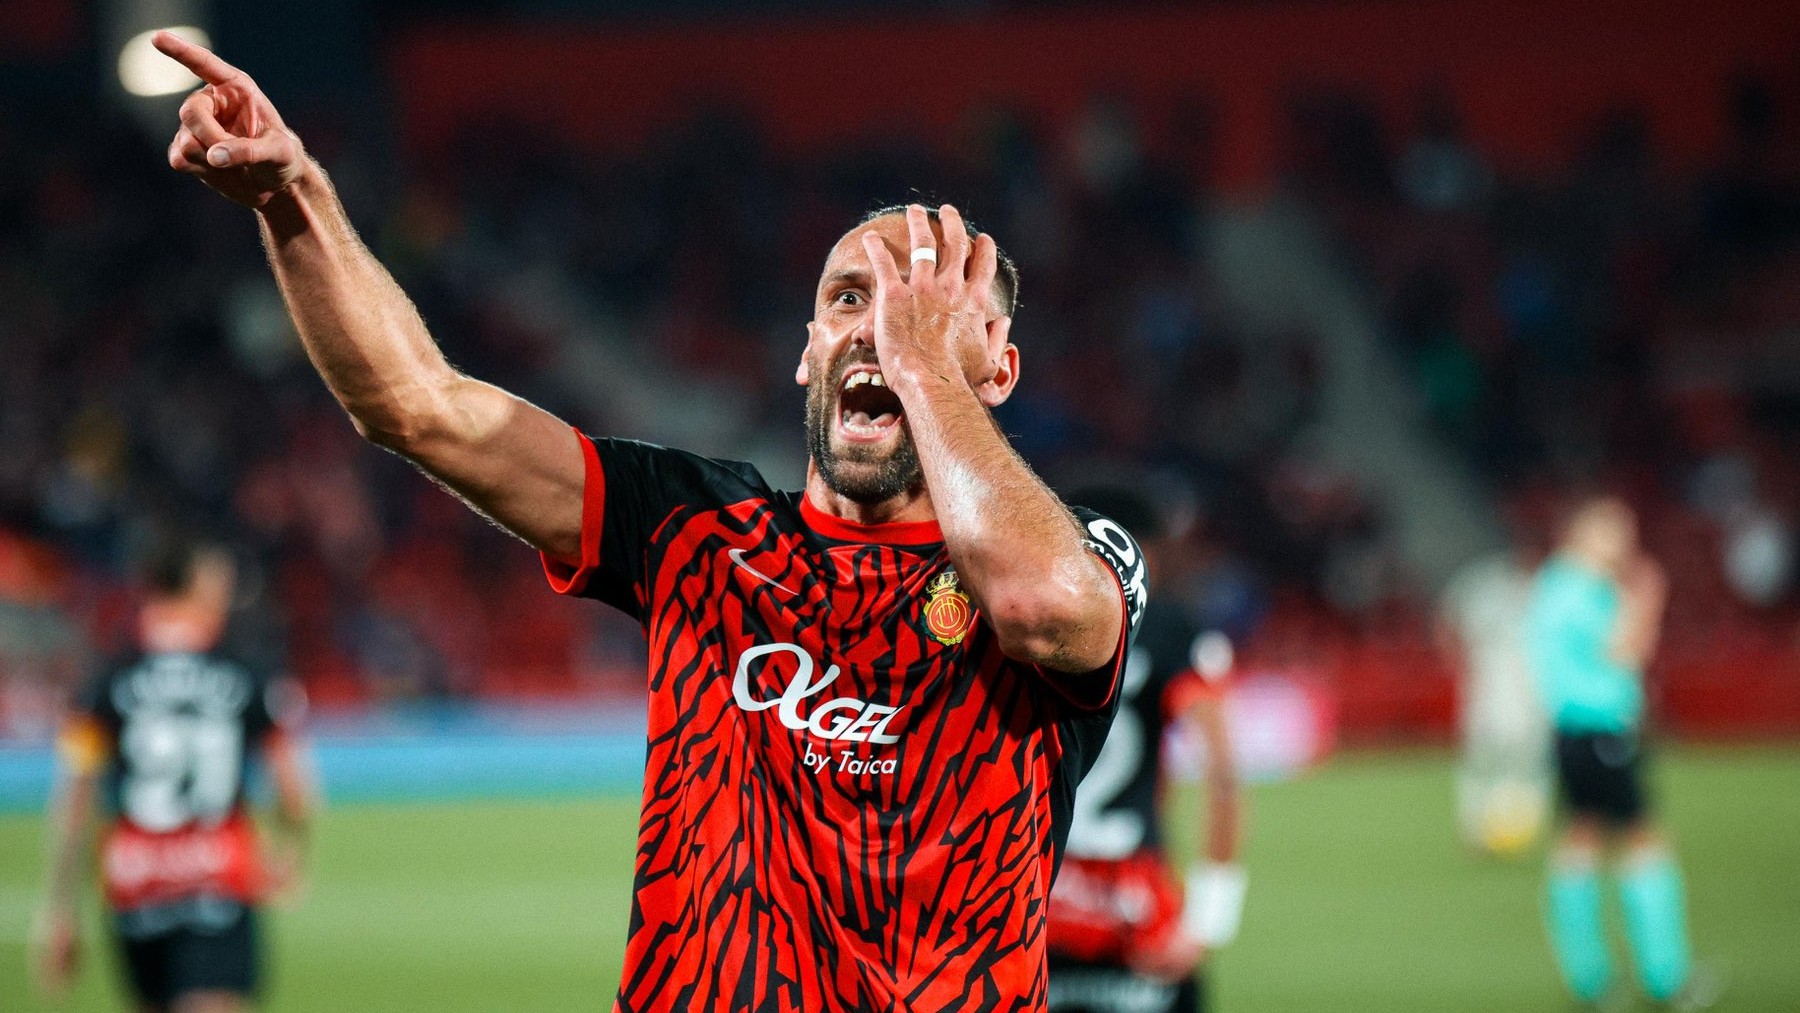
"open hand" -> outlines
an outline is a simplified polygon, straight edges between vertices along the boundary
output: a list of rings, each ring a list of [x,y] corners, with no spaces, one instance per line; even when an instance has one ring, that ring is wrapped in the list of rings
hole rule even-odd
[[[259,208],[303,175],[307,163],[300,139],[284,125],[278,113],[251,78],[206,49],[164,30],[153,37],[154,46],[198,76],[206,84],[188,96],[180,108],[181,125],[168,151],[170,166],[194,175],[227,198],[246,207]]]
[[[914,257],[908,276],[903,278],[892,253],[873,230],[862,237],[875,279],[874,345],[886,371],[959,369],[970,386],[979,387],[996,377],[1011,321],[994,306],[993,291],[998,259],[995,242],[984,233],[971,240],[959,211],[947,204],[938,213],[945,240],[940,250],[929,217],[923,206],[909,205],[906,214],[911,252],[932,251],[937,258]]]

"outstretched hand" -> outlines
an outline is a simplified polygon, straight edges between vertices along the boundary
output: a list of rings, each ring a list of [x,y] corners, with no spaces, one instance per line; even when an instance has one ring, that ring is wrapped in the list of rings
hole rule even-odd
[[[872,230],[862,238],[875,280],[875,347],[885,370],[910,365],[957,365],[970,385],[978,388],[996,377],[1011,321],[994,305],[993,290],[998,264],[997,246],[985,233],[971,239],[958,210],[946,204],[938,212],[944,238],[940,249],[925,207],[911,204],[906,211],[911,252],[933,251],[937,259],[915,258],[904,278],[889,248]]]
[[[167,153],[173,169],[194,175],[227,198],[246,207],[258,208],[301,177],[307,165],[300,139],[284,125],[278,113],[250,77],[206,49],[165,30],[153,36],[153,46],[197,75],[205,84],[187,97],[180,109],[180,127]]]

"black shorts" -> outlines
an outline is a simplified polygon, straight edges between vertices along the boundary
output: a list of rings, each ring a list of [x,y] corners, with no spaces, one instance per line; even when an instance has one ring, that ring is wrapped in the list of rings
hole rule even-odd
[[[1642,743],[1637,733],[1573,733],[1558,731],[1555,737],[1557,775],[1564,804],[1572,814],[1599,817],[1615,827],[1637,822],[1647,811],[1647,800],[1642,781]]]
[[[1201,971],[1197,970],[1178,982],[1164,982],[1144,977],[1120,966],[1071,959],[1052,952],[1049,959],[1050,995],[1049,1013],[1134,1013],[1153,1010],[1157,1013],[1205,1013]]]
[[[152,935],[119,933],[123,969],[132,990],[145,1004],[168,1006],[179,996],[200,991],[227,992],[253,998],[259,983],[259,944],[256,911],[242,906],[240,915],[222,926],[186,923]]]

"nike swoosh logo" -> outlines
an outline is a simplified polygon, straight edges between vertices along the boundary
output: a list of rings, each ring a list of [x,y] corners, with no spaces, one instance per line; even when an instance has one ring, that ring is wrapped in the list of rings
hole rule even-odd
[[[744,550],[740,548],[731,548],[727,554],[729,559],[737,566],[754,576],[761,581],[790,595],[796,594],[792,590],[758,570],[744,560]]]

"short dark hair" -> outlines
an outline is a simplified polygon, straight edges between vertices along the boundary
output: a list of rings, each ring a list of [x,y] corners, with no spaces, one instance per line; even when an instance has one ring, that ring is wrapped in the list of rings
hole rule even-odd
[[[1129,488],[1118,485],[1094,485],[1075,490],[1065,499],[1068,505],[1088,509],[1105,516],[1121,526],[1140,543],[1156,542],[1164,535],[1164,525],[1161,513],[1149,497]]]
[[[142,569],[144,582],[148,590],[154,594],[165,596],[179,596],[191,589],[195,578],[198,560],[204,549],[200,541],[183,532],[168,532],[158,537],[144,560]]]
[[[1002,304],[1001,309],[1004,314],[1010,316],[1016,314],[1019,291],[1019,274],[1016,264],[996,242],[997,269],[996,278]],[[896,215],[904,217],[910,205],[900,204],[879,207],[865,215],[858,223],[857,227],[864,226],[883,218]],[[982,233],[971,220],[965,217],[964,226],[971,241]],[[933,222],[941,220],[938,208],[926,206],[926,213]]]

